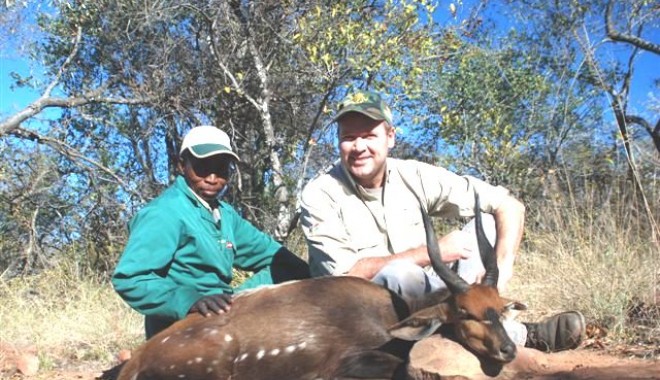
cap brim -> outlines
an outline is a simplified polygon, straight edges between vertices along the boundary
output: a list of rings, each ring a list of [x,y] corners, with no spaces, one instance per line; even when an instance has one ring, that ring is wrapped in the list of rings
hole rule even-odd
[[[240,161],[239,157],[232,151],[228,148],[223,145],[217,144],[199,144],[188,148],[192,155],[198,158],[204,158],[220,154],[225,154],[230,155]]]
[[[381,121],[387,121],[387,119],[381,115],[380,114],[376,114],[363,109],[355,108],[348,106],[350,107],[346,107],[339,112],[332,120],[332,122],[335,122],[348,113],[352,112],[356,112],[364,115],[374,120]]]

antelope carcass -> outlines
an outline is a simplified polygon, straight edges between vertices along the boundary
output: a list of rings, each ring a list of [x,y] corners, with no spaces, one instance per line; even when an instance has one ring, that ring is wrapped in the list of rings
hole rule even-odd
[[[422,205],[422,213],[427,235],[427,245],[433,268],[448,286],[448,290],[431,293],[421,299],[408,300],[385,288],[363,279],[352,277],[328,277],[289,282],[242,293],[235,296],[230,312],[209,317],[192,314],[151,338],[135,351],[120,373],[119,380],[186,379],[232,380],[315,379],[394,379],[402,377],[411,343],[433,333],[440,324],[453,324],[457,337],[478,355],[501,362],[509,362],[515,357],[516,347],[507,335],[501,323],[502,314],[508,309],[523,306],[500,298],[496,287],[498,272],[494,250],[483,234],[478,198],[476,198],[476,228],[479,245],[486,272],[482,283],[470,285],[442,263],[438,245],[429,216]]]

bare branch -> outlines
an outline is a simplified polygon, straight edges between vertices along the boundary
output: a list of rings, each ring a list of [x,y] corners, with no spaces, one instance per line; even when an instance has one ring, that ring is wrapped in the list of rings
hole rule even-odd
[[[625,119],[627,123],[631,123],[637,124],[641,126],[650,134],[652,134],[652,130],[649,123],[643,118],[638,116],[632,115],[627,115],[626,114]]]
[[[212,57],[223,72],[230,80],[236,92],[243,97],[258,110],[260,110],[261,106],[255,99],[250,96],[243,90],[241,85],[233,74],[225,64],[221,61],[216,44],[215,31],[214,25],[209,25],[210,35],[210,41],[209,45],[211,49]]]
[[[82,35],[82,29],[79,25],[77,28],[76,35],[74,42],[74,46],[69,55],[65,61],[59,69],[57,74],[51,83],[47,87],[41,97],[43,99],[50,97],[51,92],[56,86],[59,82],[62,76],[66,71],[78,52]]]
[[[627,123],[640,125],[649,134],[653,141],[657,151],[660,153],[660,119],[656,124],[655,128],[652,128],[650,123],[645,119],[639,116],[633,115],[625,115],[625,120]]]
[[[606,25],[606,31],[607,35],[611,40],[615,41],[628,43],[639,48],[656,54],[660,54],[660,45],[652,43],[634,35],[619,32],[615,29],[612,17],[612,12],[614,0],[610,0],[607,5],[605,17]]]
[[[39,214],[40,208],[37,206],[31,216],[29,226],[29,240],[24,252],[25,265],[23,269],[24,273],[28,273],[32,269],[33,265],[37,260],[39,253],[38,235],[37,226],[37,218]]]
[[[40,113],[47,108],[72,108],[94,103],[119,104],[142,104],[147,103],[155,99],[155,97],[137,98],[130,98],[106,96],[102,96],[105,90],[109,87],[110,83],[95,89],[89,91],[81,95],[64,98],[51,96],[51,92],[55,88],[77,54],[79,47],[82,33],[82,29],[78,27],[72,51],[59,69],[57,75],[46,88],[40,98],[22,110],[0,122],[0,136],[5,135],[19,128],[22,123]]]
[[[601,88],[609,94],[616,97],[616,91],[613,86],[606,81],[594,55],[594,49],[592,49],[589,39],[588,32],[584,29],[584,40],[582,39],[577,30],[573,30],[573,35],[580,46],[584,54],[584,59],[587,66],[587,71],[588,79],[594,84]]]
[[[132,105],[139,104],[146,104],[157,98],[153,97],[146,97],[130,98],[106,96],[100,96],[107,87],[107,85],[93,90],[79,96],[74,96],[66,98],[54,97],[45,97],[43,96],[19,112],[0,122],[0,136],[5,135],[19,128],[22,123],[32,117],[40,113],[47,108],[73,108],[96,103]]]
[[[11,134],[19,138],[28,139],[50,146],[61,154],[75,161],[81,161],[93,166],[112,177],[124,190],[140,199],[140,201],[144,201],[142,194],[132,189],[111,169],[94,160],[87,157],[76,149],[64,142],[50,137],[41,135],[35,132],[18,127],[11,131]]]

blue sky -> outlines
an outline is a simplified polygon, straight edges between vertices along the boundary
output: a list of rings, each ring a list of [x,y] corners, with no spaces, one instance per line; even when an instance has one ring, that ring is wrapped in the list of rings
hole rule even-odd
[[[41,93],[29,87],[12,88],[14,81],[11,77],[10,73],[15,72],[24,78],[33,75],[40,80],[45,80],[43,68],[36,66],[34,69],[30,66],[34,65],[29,60],[18,58],[5,58],[0,56],[0,120],[3,120],[28,106],[40,97]],[[28,125],[32,123],[39,123],[43,120],[51,120],[56,119],[62,114],[59,108],[48,108],[33,118],[26,121]],[[56,88],[51,95],[59,95]]]
[[[1,57],[0,62],[0,117],[4,117],[22,109],[38,98],[40,94],[29,88],[24,87],[12,90],[13,79],[9,76],[11,72],[15,72],[22,76],[29,76],[31,72],[29,61],[18,57],[12,58]],[[36,72],[41,71],[37,69]]]

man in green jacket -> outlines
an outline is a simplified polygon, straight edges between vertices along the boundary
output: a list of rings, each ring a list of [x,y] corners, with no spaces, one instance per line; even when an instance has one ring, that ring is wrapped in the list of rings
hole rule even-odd
[[[190,130],[184,138],[180,151],[178,167],[181,174],[169,188],[139,211],[129,225],[130,232],[127,244],[113,275],[112,282],[117,293],[134,309],[145,315],[145,327],[147,339],[190,313],[198,312],[206,316],[229,312],[234,292],[283,281],[310,277],[307,264],[266,234],[241,217],[234,208],[219,199],[227,185],[232,170],[239,158],[231,149],[230,140],[226,133],[213,126],[200,126]],[[231,288],[232,268],[254,272],[253,276],[236,289]]]

